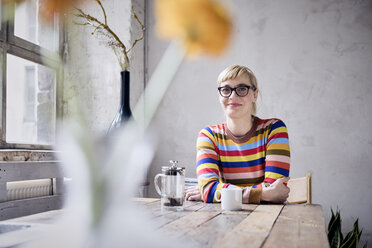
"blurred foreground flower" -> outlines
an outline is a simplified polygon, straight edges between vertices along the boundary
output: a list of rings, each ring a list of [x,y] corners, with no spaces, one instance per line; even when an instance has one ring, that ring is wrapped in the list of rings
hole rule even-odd
[[[91,0],[39,0],[39,13],[42,18],[47,22],[49,21],[53,21],[55,14],[58,14],[62,16],[68,12],[75,6],[80,4],[83,2],[93,1]],[[3,0],[2,3],[4,4],[4,8],[7,13],[6,9],[12,9],[14,8],[14,4],[19,4],[26,1],[31,1],[29,0]],[[4,16],[5,18],[9,18],[8,16]]]
[[[196,55],[205,54],[220,55],[228,45],[232,31],[232,25],[226,10],[219,2],[211,0],[156,0],[155,13],[157,20],[157,30],[160,36],[167,39],[172,39],[176,38],[181,39],[186,50],[186,53],[190,55]]]
[[[55,14],[60,14],[62,15],[68,13],[73,7],[82,3],[83,2],[92,1],[90,0],[39,0],[40,9],[40,13],[42,17],[46,20],[53,20]]]

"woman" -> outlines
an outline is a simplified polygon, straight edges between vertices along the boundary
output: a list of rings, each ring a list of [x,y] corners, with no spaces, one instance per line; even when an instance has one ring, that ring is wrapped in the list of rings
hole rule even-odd
[[[284,123],[278,119],[261,119],[255,116],[256,110],[256,102],[258,94],[258,88],[256,78],[252,71],[244,66],[235,65],[227,68],[219,74],[218,81],[219,100],[226,117],[226,122],[218,125],[208,126],[200,131],[197,141],[197,169],[198,187],[189,188],[186,193],[186,200],[202,200],[209,203],[214,202],[216,191],[222,188],[239,187],[243,188],[243,203],[252,203],[269,202],[284,203],[288,197],[289,189],[284,183],[289,180],[290,153],[287,129]]]

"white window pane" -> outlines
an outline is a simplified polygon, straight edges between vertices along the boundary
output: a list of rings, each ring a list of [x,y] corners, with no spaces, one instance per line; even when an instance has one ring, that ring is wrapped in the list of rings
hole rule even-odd
[[[58,29],[58,22],[56,17],[53,23],[42,21],[39,15],[39,0],[28,0],[16,5],[15,12],[14,34],[16,36],[36,44],[53,51],[58,51],[58,42],[59,38]]]
[[[55,140],[56,104],[56,74],[54,70],[36,63],[8,54],[7,57],[7,81],[6,121],[6,141],[9,143],[34,144],[53,144]]]

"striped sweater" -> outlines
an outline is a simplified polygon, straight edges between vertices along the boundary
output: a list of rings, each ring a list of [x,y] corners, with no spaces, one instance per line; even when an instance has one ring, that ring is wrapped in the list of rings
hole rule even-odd
[[[226,123],[212,126],[208,126],[200,131],[197,141],[197,175],[199,188],[204,202],[210,203],[215,201],[214,197],[216,190],[228,187],[239,187],[243,188],[243,203],[260,203],[261,193],[262,187],[267,187],[280,177],[285,177],[289,176],[290,159],[290,152],[288,135],[286,126],[280,119],[262,119],[254,117],[252,129],[243,137],[235,137],[227,128]]]

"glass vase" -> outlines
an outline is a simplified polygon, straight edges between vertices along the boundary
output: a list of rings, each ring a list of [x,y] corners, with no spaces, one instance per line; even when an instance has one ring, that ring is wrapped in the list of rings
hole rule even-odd
[[[120,106],[118,110],[118,111],[109,128],[108,133],[114,132],[115,130],[119,129],[125,125],[125,124],[132,115],[132,113],[130,107],[130,72],[128,71],[121,71],[121,87]]]

